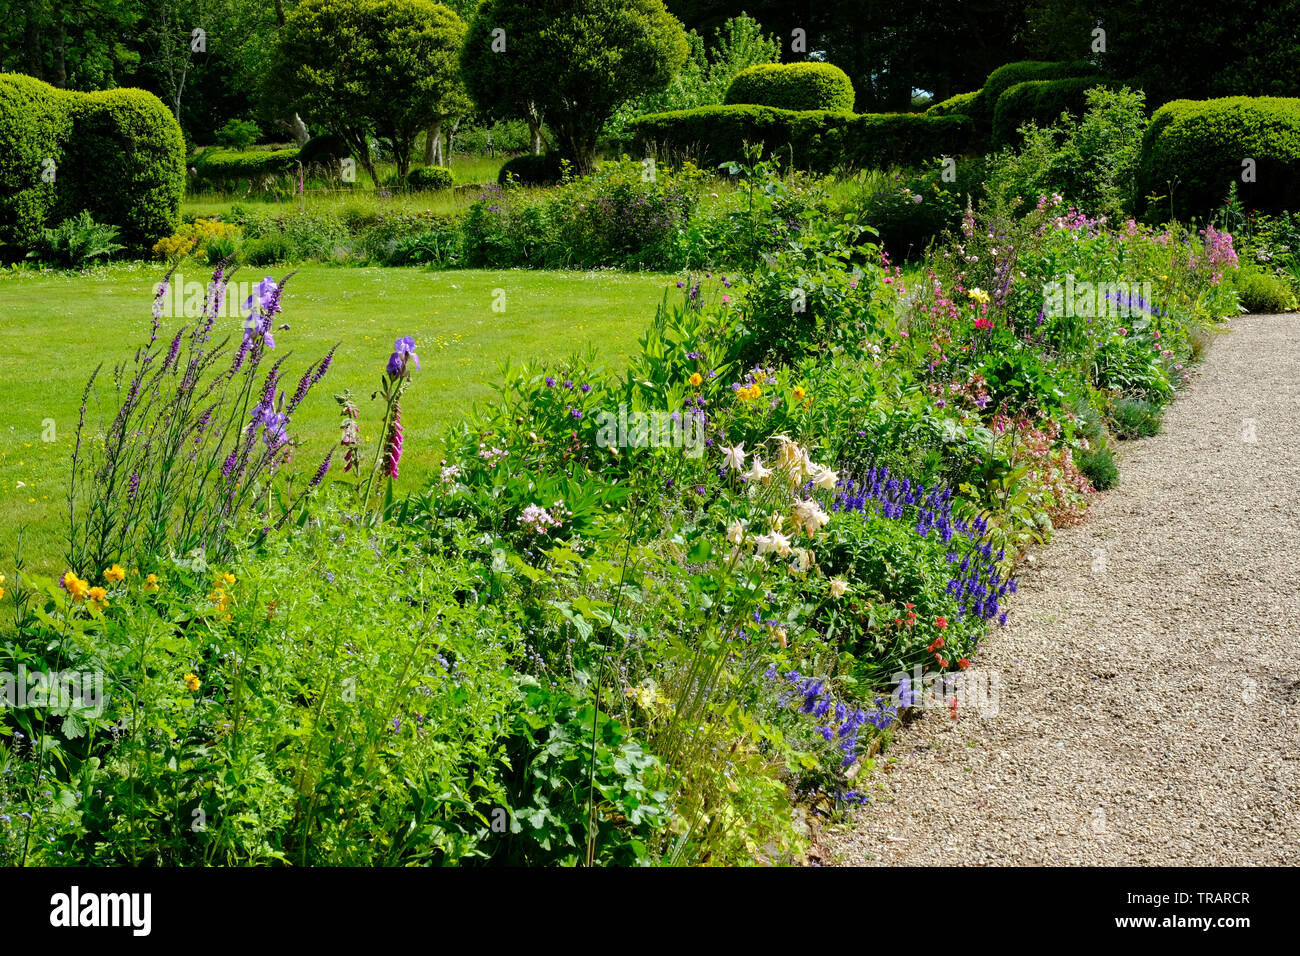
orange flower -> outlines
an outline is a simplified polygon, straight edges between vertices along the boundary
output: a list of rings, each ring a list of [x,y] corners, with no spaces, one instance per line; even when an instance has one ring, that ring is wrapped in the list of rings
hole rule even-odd
[[[65,574],[63,580],[63,584],[69,595],[76,601],[80,601],[85,599],[89,592],[89,585],[87,581],[80,579],[74,572],[70,571]]]
[[[111,583],[120,583],[125,577],[125,571],[120,565],[115,563],[109,569],[105,570],[104,575],[105,579]]]
[[[106,588],[100,587],[90,587],[88,593],[91,608],[95,611],[102,611],[108,604]]]
[[[195,673],[190,672],[185,674],[183,680],[188,689],[192,691],[198,691],[201,686],[201,682]]]

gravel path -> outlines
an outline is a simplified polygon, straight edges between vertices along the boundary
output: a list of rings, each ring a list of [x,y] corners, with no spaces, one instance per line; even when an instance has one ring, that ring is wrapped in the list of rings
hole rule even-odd
[[[847,827],[829,835],[828,864],[1300,865],[1300,350],[1300,316],[1240,316],[1211,345],[1194,390],[1168,408],[1160,436],[1123,445],[1120,486],[1097,499],[1082,525],[1062,531],[1023,568],[1007,628],[993,630],[971,672],[1000,677],[997,716],[982,717],[973,707],[959,708],[958,720],[940,707],[900,730],[888,752],[895,762],[874,773],[875,797]]]

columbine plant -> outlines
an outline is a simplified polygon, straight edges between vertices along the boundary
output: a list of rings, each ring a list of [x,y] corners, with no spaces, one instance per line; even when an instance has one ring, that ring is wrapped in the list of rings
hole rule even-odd
[[[92,432],[86,414],[102,366],[93,373],[84,392],[72,464],[67,559],[72,568],[87,573],[119,561],[145,564],[159,556],[203,551],[213,561],[228,553],[230,531],[241,514],[266,507],[272,477],[290,460],[296,444],[288,434],[291,415],[331,366],[334,350],[307,367],[288,400],[281,388],[283,357],[265,370],[266,355],[276,347],[274,336],[284,283],[265,277],[243,304],[245,315],[242,337],[231,355],[229,336],[211,344],[229,279],[223,262],[213,273],[202,316],[177,330],[167,345],[158,339],[171,271],[157,289],[149,341],[136,352],[133,362],[118,365],[112,374],[119,401],[111,422]]]
[[[409,384],[413,366],[416,371],[420,368],[419,358],[415,351],[415,342],[411,336],[397,338],[378,391],[371,398],[382,395],[385,403],[385,412],[382,432],[383,440],[372,465],[362,493],[362,502],[368,504],[375,489],[375,483],[381,471],[387,477],[390,497],[393,480],[398,479],[403,447],[403,432],[401,420],[401,399]],[[355,407],[343,400],[343,412],[355,421]],[[346,420],[344,426],[345,436],[348,430]]]

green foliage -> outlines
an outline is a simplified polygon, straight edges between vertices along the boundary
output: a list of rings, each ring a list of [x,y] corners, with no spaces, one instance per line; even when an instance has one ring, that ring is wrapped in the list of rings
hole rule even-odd
[[[96,223],[88,211],[83,210],[77,217],[66,220],[54,229],[46,229],[27,256],[52,265],[81,268],[92,263],[97,259],[108,257],[125,247],[116,242],[119,230],[116,226]]]
[[[751,66],[778,62],[781,47],[775,38],[764,35],[759,22],[744,14],[724,22],[715,32],[707,49],[703,38],[692,29],[686,34],[691,53],[684,67],[665,90],[640,96],[621,105],[608,124],[606,134],[619,141],[626,138],[628,123],[642,115],[722,104],[733,78],[741,71]]]
[[[561,150],[581,174],[594,168],[598,135],[617,108],[627,100],[664,90],[686,62],[689,47],[681,24],[665,9],[662,0],[581,0],[575,3],[536,3],[531,0],[484,0],[471,23],[461,59],[464,81],[480,110],[493,115],[528,119],[536,128],[543,117],[556,136]],[[504,30],[504,50],[494,51],[494,30]]]
[[[306,168],[319,167],[327,169],[332,173],[338,171],[340,162],[351,156],[351,150],[342,138],[333,134],[324,134],[310,138],[298,152],[297,160]]]
[[[300,150],[290,148],[279,150],[259,150],[239,152],[219,149],[204,149],[191,160],[198,183],[229,187],[237,183],[251,184],[269,178],[276,178],[296,170],[300,159]]]
[[[748,67],[736,74],[727,90],[724,101],[725,105],[761,105],[796,111],[819,110],[838,112],[852,112],[854,104],[854,91],[850,77],[839,68],[827,63],[799,62],[786,64],[771,63]]]
[[[1109,447],[1102,445],[1075,454],[1074,459],[1080,470],[1089,480],[1093,487],[1099,491],[1109,490],[1119,484],[1119,470],[1114,458],[1114,454]]]
[[[926,115],[939,116],[956,115],[975,116],[978,108],[978,101],[983,91],[978,90],[969,92],[957,94],[945,100],[930,105],[926,110]]]
[[[1154,436],[1160,432],[1162,411],[1159,406],[1145,399],[1122,397],[1116,402],[1112,415],[1115,431],[1119,438],[1128,439]]]
[[[254,122],[231,118],[216,132],[216,138],[218,143],[234,151],[246,151],[262,134],[261,128]]]
[[[1029,60],[1005,64],[990,73],[981,90],[975,112],[985,133],[991,131],[996,106],[1003,94],[1012,87],[1028,81],[1051,80],[1096,75],[1097,69],[1086,61],[1035,61]]]
[[[793,111],[753,105],[709,107],[641,117],[631,124],[635,140],[646,148],[660,152],[694,155],[704,166],[742,158],[748,143],[761,143],[767,154],[781,156],[800,168],[826,172],[840,168],[860,169],[900,164],[919,164],[939,155],[963,155],[971,148],[973,128],[969,119],[959,116],[927,116],[919,114],[855,114],[820,111]]]
[[[1235,282],[1242,307],[1247,313],[1267,314],[1289,312],[1297,309],[1297,299],[1288,281],[1274,274],[1253,269],[1242,269]]]
[[[325,126],[346,141],[373,179],[376,175],[369,137],[378,138],[395,160],[399,177],[406,176],[417,138],[440,118],[467,111],[469,105],[456,68],[465,34],[465,23],[447,7],[427,0],[305,0],[289,14],[276,39],[271,85],[290,107],[301,111],[312,121]]]
[[[1057,122],[1063,114],[1069,114],[1077,119],[1083,115],[1087,107],[1087,92],[1099,85],[1096,77],[1068,77],[1060,79],[1027,81],[1007,88],[998,99],[994,108],[991,141],[992,148],[998,148],[1014,142],[1021,127],[1028,123],[1046,126]]]
[[[139,251],[172,232],[177,223],[184,178],[184,148],[179,127],[158,98],[142,90],[122,89],[86,94],[60,91],[28,77],[0,74],[0,199],[0,250],[11,257],[30,247],[49,223],[63,221],[87,209],[97,221],[120,227],[126,247]]]
[[[433,191],[451,188],[454,178],[452,171],[444,167],[434,166],[427,166],[414,169],[407,175],[407,184],[413,189],[421,191]]]
[[[981,160],[964,160],[951,167],[937,159],[927,168],[911,174],[895,173],[889,176],[868,176],[862,191],[847,206],[859,216],[861,221],[875,230],[881,245],[897,261],[917,259],[924,255],[930,244],[948,232],[955,232],[969,199],[978,198],[982,193],[985,166]],[[952,169],[953,176],[946,175]]]
[[[1151,216],[1205,216],[1222,203],[1231,185],[1235,184],[1246,207],[1270,213],[1300,208],[1300,99],[1237,96],[1204,101],[1176,100],[1165,104],[1154,113],[1143,140],[1138,188]],[[1246,180],[1247,160],[1253,160],[1252,180]]]
[[[498,185],[506,186],[513,181],[522,186],[549,186],[558,183],[565,175],[564,161],[558,152],[537,155],[527,154],[515,157],[504,163],[498,175]]]

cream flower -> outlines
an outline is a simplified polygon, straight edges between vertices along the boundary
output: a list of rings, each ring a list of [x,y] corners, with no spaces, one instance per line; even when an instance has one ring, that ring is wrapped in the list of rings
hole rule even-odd
[[[754,454],[750,469],[743,477],[752,484],[754,484],[767,481],[771,473],[771,469],[765,468],[759,455]]]
[[[744,443],[742,442],[730,448],[724,447],[722,450],[724,454],[724,465],[727,469],[739,472],[742,470],[746,456],[744,449]]]
[[[829,522],[829,515],[823,511],[819,503],[813,500],[804,500],[794,506],[792,517],[792,522],[803,528],[806,533],[811,537]]]
[[[756,538],[757,554],[761,556],[770,552],[774,552],[781,556],[785,556],[791,554],[790,539],[785,535],[775,531],[767,535],[763,535]]]
[[[830,590],[830,596],[835,599],[842,597],[848,591],[848,583],[842,578],[835,578],[830,580],[829,584]]]
[[[792,565],[793,570],[800,573],[807,572],[812,565],[812,552],[805,548],[792,548],[795,559]]]
[[[821,465],[814,464],[812,467],[811,479],[816,487],[827,489],[832,489],[839,483],[839,477],[837,472]]]
[[[737,519],[728,526],[726,536],[726,540],[730,543],[737,545],[741,544],[744,540],[746,521],[742,519]]]

